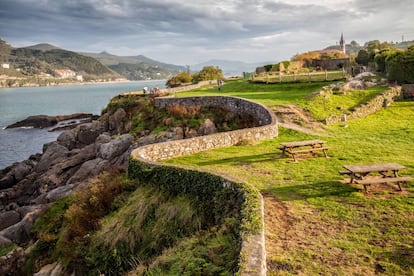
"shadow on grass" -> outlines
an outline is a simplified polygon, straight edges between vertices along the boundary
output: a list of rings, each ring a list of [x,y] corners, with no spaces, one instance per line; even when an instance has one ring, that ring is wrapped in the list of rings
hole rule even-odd
[[[401,246],[390,252],[384,253],[385,258],[388,259],[399,266],[403,269],[409,273],[414,266],[414,243],[412,243],[412,245]],[[385,271],[379,271],[387,273],[386,269]]]
[[[233,164],[231,163],[240,164],[248,163],[263,162],[272,161],[276,159],[286,158],[290,158],[289,157],[281,154],[281,152],[273,152],[269,153],[244,156],[232,157],[220,159],[214,159],[210,158],[211,160],[199,162],[195,162],[199,165],[208,165],[227,164]]]
[[[313,183],[298,185],[294,185],[279,187],[272,187],[264,191],[272,194],[277,196],[281,201],[302,200],[312,198],[331,196],[346,197],[351,196],[352,193],[360,191],[359,189],[339,182],[330,181],[326,182]]]

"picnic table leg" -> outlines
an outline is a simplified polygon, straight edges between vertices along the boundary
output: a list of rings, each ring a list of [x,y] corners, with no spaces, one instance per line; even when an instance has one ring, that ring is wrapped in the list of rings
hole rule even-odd
[[[397,184],[400,192],[401,190],[402,192],[402,189],[400,183],[401,182],[397,182]]]
[[[293,158],[294,162],[298,162],[296,158],[295,153],[291,153],[291,154]]]
[[[329,156],[327,154],[327,150],[325,149],[323,150],[325,157],[325,158],[329,158]]]

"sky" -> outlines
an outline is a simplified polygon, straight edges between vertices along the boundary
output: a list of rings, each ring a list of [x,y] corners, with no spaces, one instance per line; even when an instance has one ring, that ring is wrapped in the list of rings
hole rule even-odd
[[[99,53],[103,51],[122,56],[142,55],[162,62],[180,65],[191,65],[214,59],[241,61],[249,63],[288,60],[295,54],[320,49],[337,44],[342,32],[347,43],[355,41],[361,44],[371,40],[390,41],[414,40],[414,0],[314,0],[310,1],[298,0],[117,0],[0,0],[0,37],[14,47],[22,47],[42,43],[48,43],[71,51]]]

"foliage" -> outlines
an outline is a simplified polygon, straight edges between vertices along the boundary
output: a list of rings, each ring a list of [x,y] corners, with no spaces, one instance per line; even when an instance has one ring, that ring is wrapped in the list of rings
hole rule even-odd
[[[309,51],[309,52],[298,54],[297,54],[291,58],[291,61],[295,61],[302,62],[302,64],[306,67],[310,67],[312,64],[312,60],[314,59],[318,59],[320,58],[320,54],[319,51]]]
[[[91,244],[88,255],[88,262],[90,267],[98,271],[103,271],[107,274],[114,275],[118,274],[131,268],[135,260],[139,260],[143,265],[156,256],[160,255],[165,248],[173,247],[177,242],[199,230],[199,227],[204,224],[200,219],[193,206],[196,202],[190,198],[183,196],[172,197],[166,193],[153,187],[144,187],[142,186],[132,193],[128,200],[119,210],[101,221],[101,229],[93,235]]]
[[[193,79],[193,78],[189,73],[185,72],[182,72],[169,79],[166,84],[167,87],[177,87],[182,85],[191,83]]]
[[[5,246],[0,246],[0,257],[5,255],[12,251],[12,250],[16,248],[16,246],[12,244],[13,245]]]
[[[358,53],[356,58],[355,61],[359,64],[367,66],[369,61],[370,61],[370,56],[367,50],[363,49],[361,49]]]
[[[119,206],[119,201],[116,201],[116,197],[124,192],[129,192],[136,183],[129,181],[116,171],[110,173],[105,173],[101,175],[92,183],[88,186],[80,188],[74,193],[72,197],[62,199],[53,204],[51,208],[43,215],[37,219],[34,225],[34,230],[37,235],[39,240],[38,245],[34,251],[30,263],[34,263],[41,264],[48,259],[61,262],[69,270],[82,270],[85,266],[85,261],[84,257],[90,242],[89,236],[91,232],[96,231],[99,226],[99,220],[110,212],[115,210],[113,208]],[[117,205],[112,205],[115,201]],[[38,261],[39,258],[44,260]]]
[[[258,203],[256,190],[248,185],[240,183],[233,183],[219,176],[204,172],[167,166],[150,167],[141,161],[131,158],[129,164],[128,173],[130,178],[137,178],[141,181],[149,182],[152,185],[172,195],[186,195],[194,197],[198,202],[197,209],[201,212],[206,209],[203,220],[208,225],[221,224],[226,217],[231,217],[243,220],[242,230],[246,233],[251,233],[256,231],[261,228],[257,214]]]
[[[166,68],[162,68],[157,65],[153,65],[142,62],[140,63],[121,63],[112,65],[108,65],[109,68],[115,71],[129,80],[137,80],[158,79],[166,79],[171,76],[171,71]]]
[[[41,72],[53,72],[54,69],[70,69],[76,72],[93,76],[99,76],[106,75],[111,77],[115,77],[119,76],[103,64],[91,57],[84,56],[77,53],[60,49],[54,49],[45,51],[27,48],[17,48],[12,50],[12,55],[16,57],[22,63],[26,64],[27,70],[25,70],[28,74],[37,74]],[[32,72],[27,71],[30,69],[30,70],[36,70]]]
[[[201,231],[195,235],[182,241],[173,248],[166,250],[158,257],[146,268],[139,266],[133,271],[137,274],[141,271],[145,271],[144,275],[236,275],[238,266],[240,245],[237,245],[234,237],[238,235],[237,230],[237,222],[233,219],[226,219],[224,223],[217,227],[213,227],[207,231]]]
[[[385,59],[387,65],[388,73],[388,79],[391,81],[396,81],[400,83],[414,83],[414,46],[412,46],[405,51],[395,51],[389,54]]]
[[[267,64],[269,65],[265,65],[263,66],[266,72],[270,72],[274,66],[273,64]]]
[[[193,82],[196,83],[201,82],[199,81],[212,80],[223,79],[224,77],[221,69],[217,67],[211,66],[204,66],[202,70],[197,73],[193,74]]]
[[[366,42],[363,48],[358,53],[356,60],[357,63],[367,66],[370,62],[374,62],[375,59],[377,54],[381,54],[382,52],[391,51],[395,50],[395,46],[393,44],[386,42],[381,42],[378,40],[374,40],[372,41]]]

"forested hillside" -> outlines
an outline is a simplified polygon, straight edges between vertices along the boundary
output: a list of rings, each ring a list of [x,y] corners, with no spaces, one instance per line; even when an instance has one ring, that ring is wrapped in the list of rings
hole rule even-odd
[[[170,64],[160,62],[146,57],[142,55],[132,56],[119,56],[115,55],[105,52],[99,53],[81,53],[84,55],[92,57],[96,59],[121,75],[130,80],[160,79],[167,79],[176,74],[187,70],[186,67]]]
[[[82,80],[113,80],[121,77],[120,75],[93,58],[81,55],[77,53],[59,48],[49,44],[42,44],[21,48],[15,48],[11,46],[4,41],[0,39],[0,62],[6,65],[2,69],[3,78],[8,78],[14,81],[18,78],[21,84],[24,80],[33,81],[33,78],[52,78],[54,77],[62,79],[56,72],[56,70],[72,70],[72,78],[77,75],[82,76]]]

